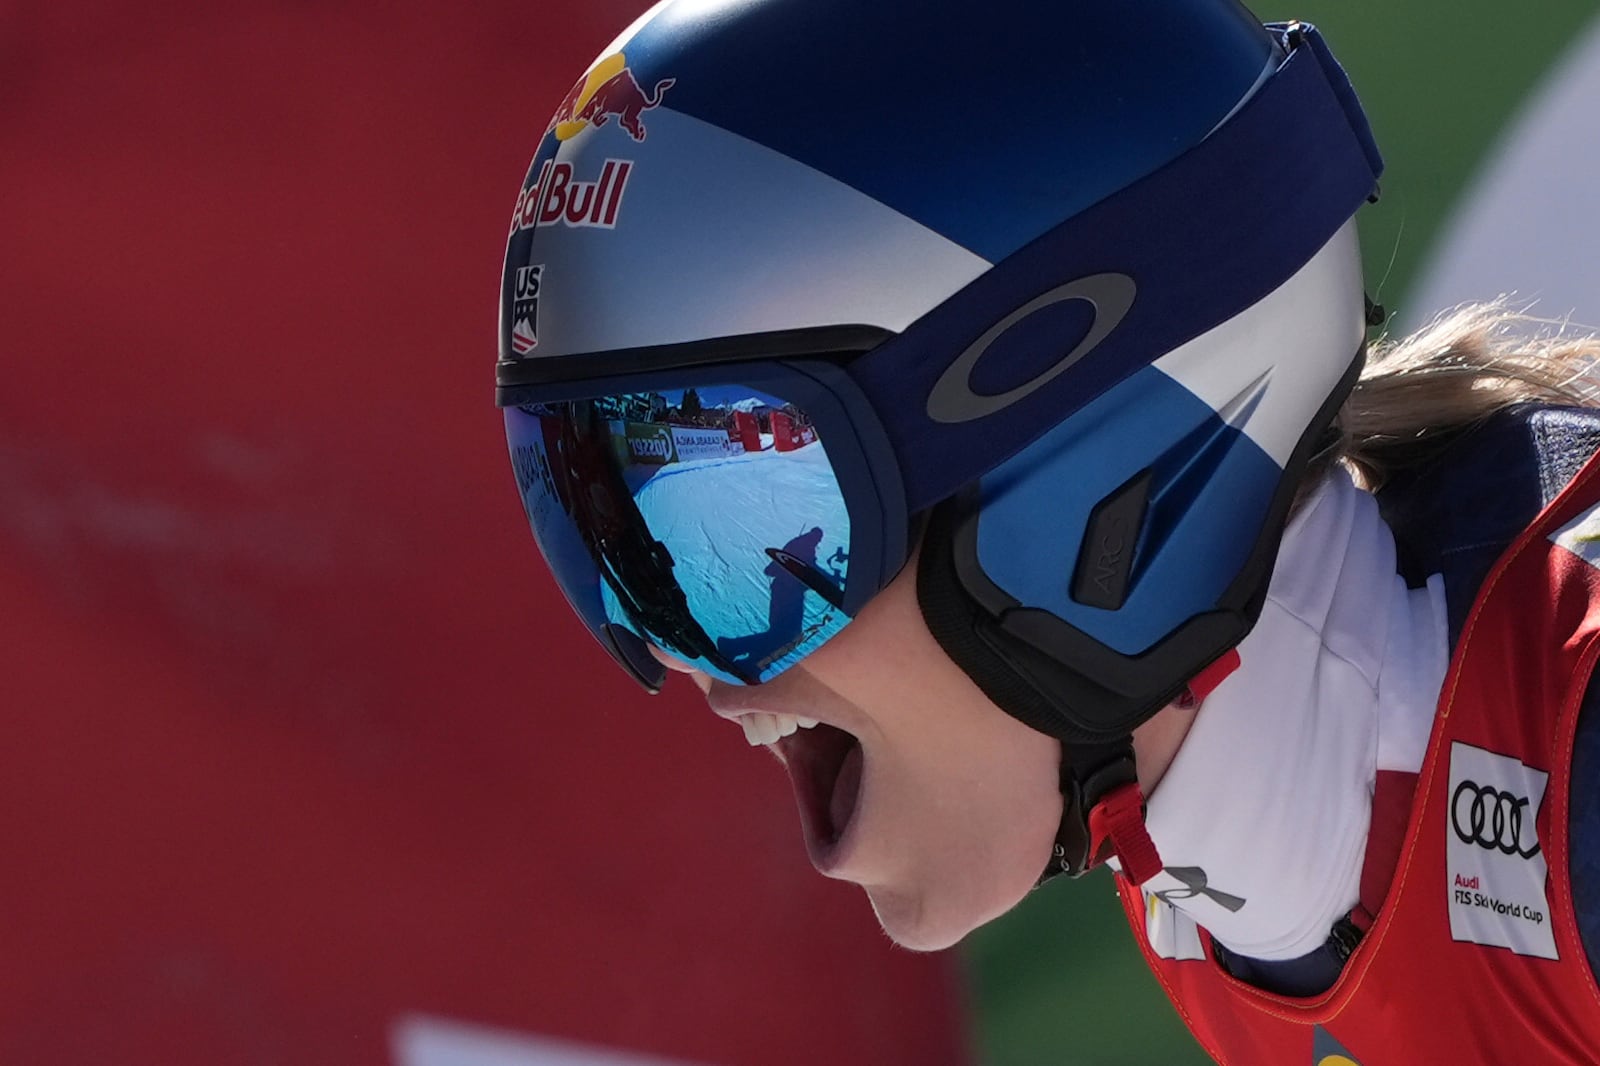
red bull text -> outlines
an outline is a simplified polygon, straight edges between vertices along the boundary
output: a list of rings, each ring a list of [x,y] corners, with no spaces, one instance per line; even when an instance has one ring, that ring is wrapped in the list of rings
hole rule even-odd
[[[515,204],[510,229],[511,234],[528,229],[561,225],[576,228],[591,227],[612,229],[616,224],[633,165],[631,161],[607,159],[597,179],[590,181],[575,180],[572,163],[547,160],[541,167],[537,181],[520,194]]]

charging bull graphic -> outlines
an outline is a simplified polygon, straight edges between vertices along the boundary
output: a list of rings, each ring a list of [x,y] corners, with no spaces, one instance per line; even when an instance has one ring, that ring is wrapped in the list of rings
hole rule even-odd
[[[559,106],[545,133],[554,131],[558,139],[565,142],[590,126],[602,127],[613,118],[636,141],[643,142],[647,132],[641,117],[643,112],[659,106],[666,91],[676,83],[674,78],[666,78],[657,82],[650,97],[646,95],[627,66],[624,54],[618,53],[604,59],[574,85]]]

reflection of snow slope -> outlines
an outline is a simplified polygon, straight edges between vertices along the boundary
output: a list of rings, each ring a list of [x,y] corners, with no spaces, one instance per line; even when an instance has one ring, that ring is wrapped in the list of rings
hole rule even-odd
[[[835,630],[845,619],[814,592],[806,591],[795,578],[777,571],[764,549],[781,549],[815,529],[822,530],[815,551],[816,568],[842,586],[845,563],[834,553],[849,551],[849,519],[822,446],[812,445],[791,453],[765,452],[658,467],[634,489],[636,502],[657,539],[664,543],[675,561],[675,575],[697,620],[714,640],[730,640],[753,668],[767,658],[777,667],[790,657],[785,651],[803,634]],[[800,600],[792,617],[783,617],[783,604]],[[607,594],[607,609],[615,613],[615,601]]]

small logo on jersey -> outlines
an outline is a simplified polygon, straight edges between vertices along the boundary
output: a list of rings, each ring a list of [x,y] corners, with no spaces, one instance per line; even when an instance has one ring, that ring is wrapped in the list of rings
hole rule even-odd
[[[1600,568],[1600,506],[1588,510],[1549,536],[1554,544],[1564,548],[1596,568]]]
[[[1313,1031],[1313,1051],[1312,1058],[1313,1066],[1362,1066],[1359,1060],[1324,1028],[1316,1025]]]
[[[1155,893],[1145,892],[1146,926],[1146,938],[1152,950],[1159,957],[1174,961],[1200,961],[1206,958],[1198,927],[1194,920]]]
[[[1520,955],[1558,960],[1546,887],[1548,869],[1538,836],[1537,822],[1548,781],[1548,772],[1524,765],[1519,759],[1459,742],[1452,742],[1445,816],[1448,910],[1453,940],[1505,948]]]
[[[1529,798],[1499,789],[1491,785],[1480,785],[1470,779],[1463,779],[1454,789],[1451,796],[1451,824],[1457,838],[1466,843],[1530,860],[1540,852],[1540,846],[1534,834],[1533,816],[1528,812]]]
[[[511,344],[515,354],[526,355],[538,346],[537,331],[539,296],[544,264],[517,268],[515,273],[512,312]]]
[[[648,132],[642,120],[643,113],[660,106],[665,93],[676,83],[674,78],[658,80],[649,96],[645,93],[626,64],[625,54],[619,52],[605,58],[575,84],[558,107],[545,132],[554,132],[560,141],[567,141],[590,127],[603,127],[613,119],[634,141],[643,142]]]
[[[1200,867],[1164,867],[1163,872],[1179,881],[1182,887],[1160,890],[1152,893],[1158,898],[1170,904],[1197,897],[1202,897],[1235,914],[1246,905],[1247,899],[1209,887],[1207,873]]]
[[[613,229],[619,217],[626,189],[634,164],[628,160],[607,159],[596,177],[591,180],[578,180],[572,163],[545,160],[534,184],[521,192],[516,200],[510,225],[510,235],[523,230],[556,226]]]

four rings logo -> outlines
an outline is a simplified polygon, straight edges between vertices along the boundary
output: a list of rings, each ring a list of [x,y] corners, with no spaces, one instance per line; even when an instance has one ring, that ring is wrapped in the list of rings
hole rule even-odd
[[[1547,858],[1540,845],[1538,820],[1549,783],[1549,772],[1522,762],[1520,758],[1457,740],[1450,743],[1448,789],[1438,796],[1446,858],[1444,893],[1447,901],[1451,936],[1454,941],[1507,949],[1522,956],[1554,960],[1560,958],[1551,920]]]
[[[1489,785],[1480,785],[1471,779],[1462,779],[1453,791],[1451,801],[1451,825],[1456,836],[1463,842],[1529,860],[1541,851],[1536,836],[1529,845],[1524,845],[1524,825],[1528,825],[1531,831],[1532,818],[1523,816],[1531,800]]]

